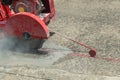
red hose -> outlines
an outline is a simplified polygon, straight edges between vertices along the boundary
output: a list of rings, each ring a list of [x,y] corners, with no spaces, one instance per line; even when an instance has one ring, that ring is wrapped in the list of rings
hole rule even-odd
[[[93,48],[87,45],[75,40],[68,37],[54,30],[50,30],[49,28],[49,30],[54,32],[59,35],[63,37],[61,38],[64,38],[78,44],[79,45],[84,46],[84,47],[89,49],[89,53],[90,57],[95,57],[96,55],[96,50]]]

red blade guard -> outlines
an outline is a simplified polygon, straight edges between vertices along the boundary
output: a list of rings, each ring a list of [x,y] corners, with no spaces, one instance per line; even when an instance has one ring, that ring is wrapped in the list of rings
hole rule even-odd
[[[49,33],[48,29],[46,25],[40,18],[35,15],[30,13],[22,12],[23,13],[18,13],[12,16],[7,20],[5,28],[5,34],[8,36],[23,37],[24,32],[25,33],[28,33],[32,38],[37,39],[45,39],[49,37]]]

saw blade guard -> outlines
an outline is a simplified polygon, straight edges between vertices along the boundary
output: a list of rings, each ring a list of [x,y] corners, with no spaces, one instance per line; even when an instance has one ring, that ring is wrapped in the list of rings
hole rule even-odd
[[[20,13],[18,13],[12,16],[7,20],[6,25],[4,30],[6,31],[4,31],[7,36],[23,37],[26,37],[26,33],[29,38],[38,39],[45,39],[49,37],[49,32],[47,27],[45,23],[38,17],[33,14],[24,12]]]

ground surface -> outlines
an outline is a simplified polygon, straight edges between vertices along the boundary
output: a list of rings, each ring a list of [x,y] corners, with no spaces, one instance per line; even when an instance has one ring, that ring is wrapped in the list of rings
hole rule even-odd
[[[57,17],[55,22],[51,22],[49,26],[49,28],[56,31],[62,33],[60,34],[66,35],[81,42],[82,42],[94,47],[96,49],[98,58],[91,58],[84,56],[75,56],[71,55],[72,51],[70,50],[72,50],[80,54],[87,54],[88,50],[70,41],[60,37],[56,34],[55,34],[47,40],[47,41],[44,45],[45,48],[47,48],[47,55],[25,54],[18,51],[17,52],[5,51],[4,52],[1,48],[0,65],[0,80],[120,80],[120,61],[115,59],[119,59],[120,55],[120,5],[120,1],[118,0],[55,0],[55,4],[57,13]],[[105,58],[111,58],[115,60],[109,60]]]

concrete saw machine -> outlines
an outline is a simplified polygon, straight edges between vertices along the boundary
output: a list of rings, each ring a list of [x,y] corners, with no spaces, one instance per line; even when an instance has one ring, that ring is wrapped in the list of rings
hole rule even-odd
[[[50,21],[50,20],[55,18],[55,14],[54,1],[52,0],[0,0],[0,33],[5,35],[7,37],[13,37],[17,39],[18,40],[17,44],[18,43],[22,42],[24,45],[29,43],[29,46],[33,48],[37,48],[39,44],[35,45],[34,41],[35,42],[40,41],[40,44],[42,44],[43,40],[48,38],[49,36],[49,31],[47,25]]]

